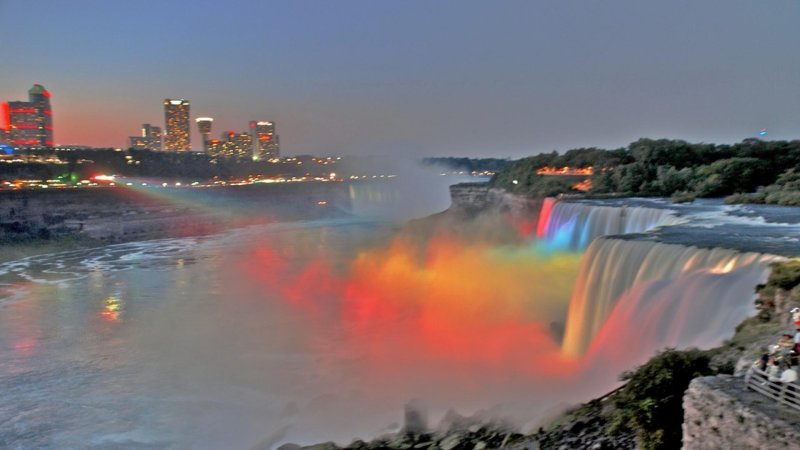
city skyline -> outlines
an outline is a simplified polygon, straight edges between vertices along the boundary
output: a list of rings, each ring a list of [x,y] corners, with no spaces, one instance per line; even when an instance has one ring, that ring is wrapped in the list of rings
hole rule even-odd
[[[141,19],[142,3],[108,2],[0,2],[0,24],[13,36],[21,36],[34,12],[38,31],[6,42],[0,100],[15,100],[35,82],[54,93],[52,106],[56,116],[56,144],[82,144],[100,147],[123,147],[140,123],[163,124],[157,102],[165,98],[190,98],[194,115],[216,117],[214,128],[239,130],[252,119],[266,118],[279,124],[286,153],[444,155],[517,157],[555,149],[562,151],[582,146],[619,147],[644,136],[685,139],[696,142],[736,142],[768,129],[767,139],[796,139],[800,134],[800,55],[798,51],[800,2],[786,0],[765,3],[713,0],[699,4],[685,0],[650,6],[629,0],[589,4],[572,0],[554,3],[510,2],[498,5],[475,2],[408,2],[393,4],[362,1],[326,2],[235,2],[224,6],[210,1],[158,3],[157,14]],[[202,148],[198,129],[191,127],[193,147]],[[264,17],[270,17],[270,27],[254,26]]]

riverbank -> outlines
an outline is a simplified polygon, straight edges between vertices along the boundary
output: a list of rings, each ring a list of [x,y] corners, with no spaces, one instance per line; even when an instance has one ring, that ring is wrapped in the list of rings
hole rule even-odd
[[[213,234],[223,230],[256,224],[282,221],[303,220],[346,215],[350,206],[345,183],[298,183],[290,185],[267,185],[223,186],[208,188],[172,188],[157,186],[146,188],[109,187],[77,190],[43,190],[13,191],[0,193],[0,261],[8,261],[32,255],[134,241]]]

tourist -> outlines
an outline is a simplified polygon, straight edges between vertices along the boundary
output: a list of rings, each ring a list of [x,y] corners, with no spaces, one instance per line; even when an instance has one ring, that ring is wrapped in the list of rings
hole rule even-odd
[[[782,373],[780,378],[780,382],[785,383],[795,383],[798,379],[798,374],[795,366],[791,366],[786,368]]]
[[[796,328],[796,334],[794,335],[795,351],[796,354],[800,354],[800,328]]]
[[[768,363],[767,372],[768,380],[774,382],[779,381],[781,374],[781,369],[779,361],[774,357],[770,357]]]
[[[796,328],[800,328],[800,307],[796,307],[792,309],[791,308],[792,318]]]
[[[794,353],[795,345],[793,337],[791,334],[785,333],[781,337],[776,345],[774,346],[772,355],[779,364],[789,365],[791,357]]]
[[[766,371],[768,362],[769,360],[769,355],[765,352],[760,358],[755,361],[753,365],[759,370],[763,372],[764,371]]]

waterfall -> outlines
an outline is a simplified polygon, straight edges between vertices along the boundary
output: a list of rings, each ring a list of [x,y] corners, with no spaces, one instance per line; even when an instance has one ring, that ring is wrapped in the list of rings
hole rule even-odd
[[[680,222],[672,210],[665,209],[623,206],[599,206],[582,203],[562,202],[547,197],[543,204],[537,226],[537,237],[557,249],[581,250],[587,247],[591,241],[600,236],[644,232],[660,226],[675,224]]]
[[[769,263],[781,258],[774,256],[719,248],[703,249],[678,245],[608,238],[598,238],[593,241],[585,253],[569,305],[562,349],[568,355],[581,356],[590,348],[607,348],[635,341],[647,341],[652,351],[667,345],[714,345],[731,334],[736,325],[754,312],[754,287],[766,278]]]

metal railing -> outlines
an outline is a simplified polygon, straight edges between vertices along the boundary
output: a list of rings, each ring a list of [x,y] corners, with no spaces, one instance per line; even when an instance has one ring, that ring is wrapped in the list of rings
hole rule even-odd
[[[757,392],[774,400],[779,403],[800,411],[800,386],[796,382],[788,383],[777,381],[770,381],[767,373],[755,367],[751,367],[745,376],[745,387]]]

